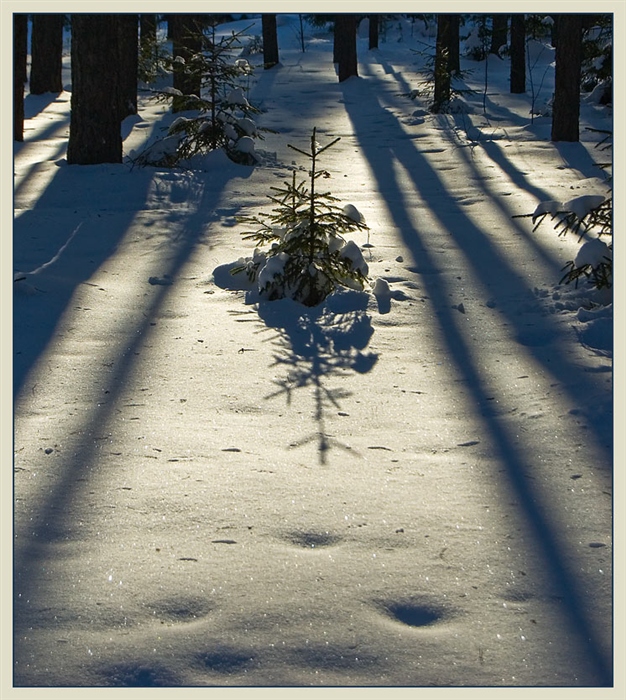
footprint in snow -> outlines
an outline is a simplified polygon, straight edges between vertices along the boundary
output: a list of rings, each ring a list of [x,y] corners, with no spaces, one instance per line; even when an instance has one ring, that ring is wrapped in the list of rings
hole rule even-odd
[[[447,618],[449,614],[445,609],[435,604],[426,602],[400,601],[378,601],[377,606],[383,613],[396,621],[411,627],[425,627],[433,625]]]
[[[151,276],[148,281],[152,285],[172,285],[173,281],[170,275],[166,274],[165,276],[159,277],[155,276]]]

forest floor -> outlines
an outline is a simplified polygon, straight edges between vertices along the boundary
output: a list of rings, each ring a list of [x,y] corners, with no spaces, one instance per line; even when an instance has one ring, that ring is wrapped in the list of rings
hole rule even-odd
[[[298,51],[294,23],[280,26],[281,65],[251,78],[248,98],[264,110],[258,123],[275,131],[257,145],[260,161],[256,167],[239,166],[216,154],[192,169],[134,168],[123,165],[68,166],[65,160],[71,94],[27,99],[26,139],[15,147],[14,271],[39,271],[14,284],[14,685],[50,687],[166,687],[227,686],[302,686],[477,687],[590,688],[588,698],[607,697],[613,677],[613,462],[612,305],[588,288],[559,285],[563,265],[577,254],[578,239],[513,216],[532,213],[539,202],[607,191],[598,136],[584,127],[611,128],[611,109],[583,101],[581,143],[551,143],[549,116],[530,117],[531,95],[508,94],[508,60],[489,58],[487,93],[483,94],[485,63],[463,59],[474,94],[462,98],[470,113],[432,115],[426,97],[406,97],[420,83],[418,49],[433,38],[402,21],[374,52],[359,38],[359,78],[337,83],[330,35],[309,29],[306,52]],[[374,279],[386,279],[390,296],[343,291],[312,310],[288,301],[253,303],[225,272],[238,258],[252,254],[235,217],[271,209],[267,194],[307,166],[286,144],[305,148],[314,126],[321,144],[342,137],[324,156],[328,191],[363,212],[371,232],[355,234]],[[125,121],[125,153],[135,151],[172,118],[168,108],[142,97],[138,116]],[[537,41],[537,74],[545,78],[540,98],[551,94],[553,50]]]

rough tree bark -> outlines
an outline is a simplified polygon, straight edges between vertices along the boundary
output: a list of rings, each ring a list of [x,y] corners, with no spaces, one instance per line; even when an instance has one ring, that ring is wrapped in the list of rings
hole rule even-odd
[[[449,51],[448,66],[451,74],[460,72],[460,14],[448,14],[449,30]]]
[[[582,16],[578,14],[562,14],[556,17],[555,85],[551,137],[551,141],[566,141],[573,142],[579,140],[580,88],[581,76],[582,32]]]
[[[356,40],[357,20],[356,15],[350,14],[336,14],[335,19],[334,45],[336,60],[338,67],[338,77],[340,83],[352,76],[358,76],[358,70]]]
[[[24,85],[26,72],[27,54],[27,15],[14,13],[13,16],[13,127],[14,141],[23,142],[24,114]]]
[[[62,73],[63,28],[65,15],[61,14],[34,14],[32,18],[31,51],[30,94],[58,93],[63,92]]]
[[[139,18],[140,34],[140,41],[141,51],[150,55],[154,45],[157,40],[157,16],[154,14],[140,14]]]
[[[72,84],[70,130],[67,154],[68,164],[120,163],[122,159],[122,146],[118,100],[118,20],[114,14],[74,14],[72,18],[72,38],[71,61]]]
[[[507,41],[508,25],[508,14],[494,14],[492,17],[492,29],[490,53],[498,55],[501,47],[506,45]]]
[[[525,43],[526,39],[525,18],[524,14],[511,14],[511,49],[510,92],[516,94],[526,93],[526,56]]]
[[[173,58],[180,56],[186,61],[194,54],[200,52],[202,45],[201,37],[203,20],[201,19],[202,15],[194,14],[173,14],[168,16],[168,24],[172,34],[173,50]],[[183,95],[200,94],[202,80],[200,75],[191,73],[185,69],[184,65],[174,63],[173,87],[181,91]],[[176,96],[172,102],[173,112],[181,111],[184,107]]]
[[[118,44],[119,48],[119,99],[120,121],[132,114],[137,114],[137,87],[138,65],[138,14],[118,14],[119,36]]]
[[[276,14],[262,14],[262,28],[264,69],[269,69],[279,63],[279,57],[277,33]]]
[[[379,26],[380,18],[378,14],[369,14],[369,50],[377,49],[379,44]]]
[[[451,94],[451,77],[449,65],[450,29],[449,15],[440,13],[437,17],[437,30],[434,75],[434,101],[431,107],[431,111],[435,113],[439,112],[444,104],[450,100]]]

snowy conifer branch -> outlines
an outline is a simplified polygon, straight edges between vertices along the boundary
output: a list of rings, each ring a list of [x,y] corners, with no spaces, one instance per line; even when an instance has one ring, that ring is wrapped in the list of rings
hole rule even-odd
[[[242,78],[247,78],[254,70],[246,59],[231,60],[230,53],[246,29],[216,41],[214,25],[212,36],[200,35],[202,49],[187,59],[177,56],[170,60],[170,70],[184,73],[195,78],[200,87],[199,94],[183,94],[178,88],[168,87],[152,91],[158,101],[172,101],[180,115],[170,125],[164,138],[150,145],[134,159],[133,163],[139,165],[175,166],[199,154],[205,154],[221,147],[233,161],[251,166],[257,162],[254,150],[254,139],[263,138],[262,132],[270,130],[258,127],[251,117],[262,111],[249,102],[241,83]]]
[[[232,275],[246,274],[249,280],[256,283],[261,297],[270,300],[289,297],[307,306],[317,306],[339,286],[362,290],[367,283],[368,267],[358,246],[352,241],[346,241],[343,236],[351,231],[369,230],[360,212],[352,205],[341,208],[335,203],[339,200],[329,192],[315,192],[315,180],[322,176],[328,176],[327,171],[317,169],[317,157],[337,142],[338,138],[323,147],[316,142],[314,128],[308,152],[297,147],[289,146],[311,160],[311,168],[308,174],[308,188],[305,180],[297,184],[295,170],[290,181],[281,188],[272,187],[273,193],[267,197],[277,206],[268,214],[240,218],[240,222],[252,225],[250,229],[242,233],[243,239],[255,241],[258,245],[253,257],[245,260],[231,270]],[[262,251],[261,246],[270,246]]]
[[[579,235],[579,243],[587,236],[586,241],[581,247],[575,259],[567,262],[563,269],[568,271],[559,282],[569,283],[573,281],[577,284],[579,279],[583,277],[589,280],[599,289],[612,287],[612,242],[608,244],[601,240],[600,236],[612,236],[612,196],[596,195],[584,195],[563,203],[552,201],[541,202],[532,214],[517,215],[512,218],[532,218],[534,232],[549,215],[551,221],[555,221],[554,228],[560,237],[569,232]],[[594,237],[589,237],[589,233],[595,233]]]

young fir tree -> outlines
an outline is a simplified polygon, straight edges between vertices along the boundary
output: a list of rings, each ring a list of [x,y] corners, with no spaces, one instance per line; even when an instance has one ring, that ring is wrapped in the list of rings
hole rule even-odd
[[[270,300],[290,298],[310,307],[316,306],[339,287],[363,290],[367,282],[368,267],[356,242],[345,240],[344,234],[358,230],[369,230],[361,215],[351,204],[342,208],[337,205],[337,198],[327,192],[318,192],[318,179],[330,177],[328,171],[319,168],[318,157],[340,140],[336,138],[323,147],[316,141],[316,129],[312,130],[309,152],[289,145],[292,149],[305,156],[311,162],[307,180],[297,183],[295,170],[291,184],[287,181],[282,188],[272,188],[276,194],[267,196],[276,205],[271,214],[240,218],[242,222],[253,225],[254,229],[243,233],[243,237],[254,241],[257,245],[254,256],[231,270],[234,275],[244,273],[257,284],[261,297]]]
[[[261,111],[248,102],[241,79],[248,77],[253,70],[247,60],[241,58],[233,60],[233,50],[240,45],[240,37],[246,30],[216,40],[214,24],[207,34],[201,34],[202,50],[186,58],[177,55],[171,62],[173,70],[182,71],[197,78],[196,84],[200,84],[200,94],[184,94],[176,88],[166,88],[157,92],[157,98],[163,100],[177,99],[178,112],[185,112],[172,122],[164,139],[148,147],[134,162],[140,165],[174,166],[199,154],[204,154],[222,147],[231,159],[242,164],[255,164],[254,138],[262,138],[261,131],[250,116]]]

